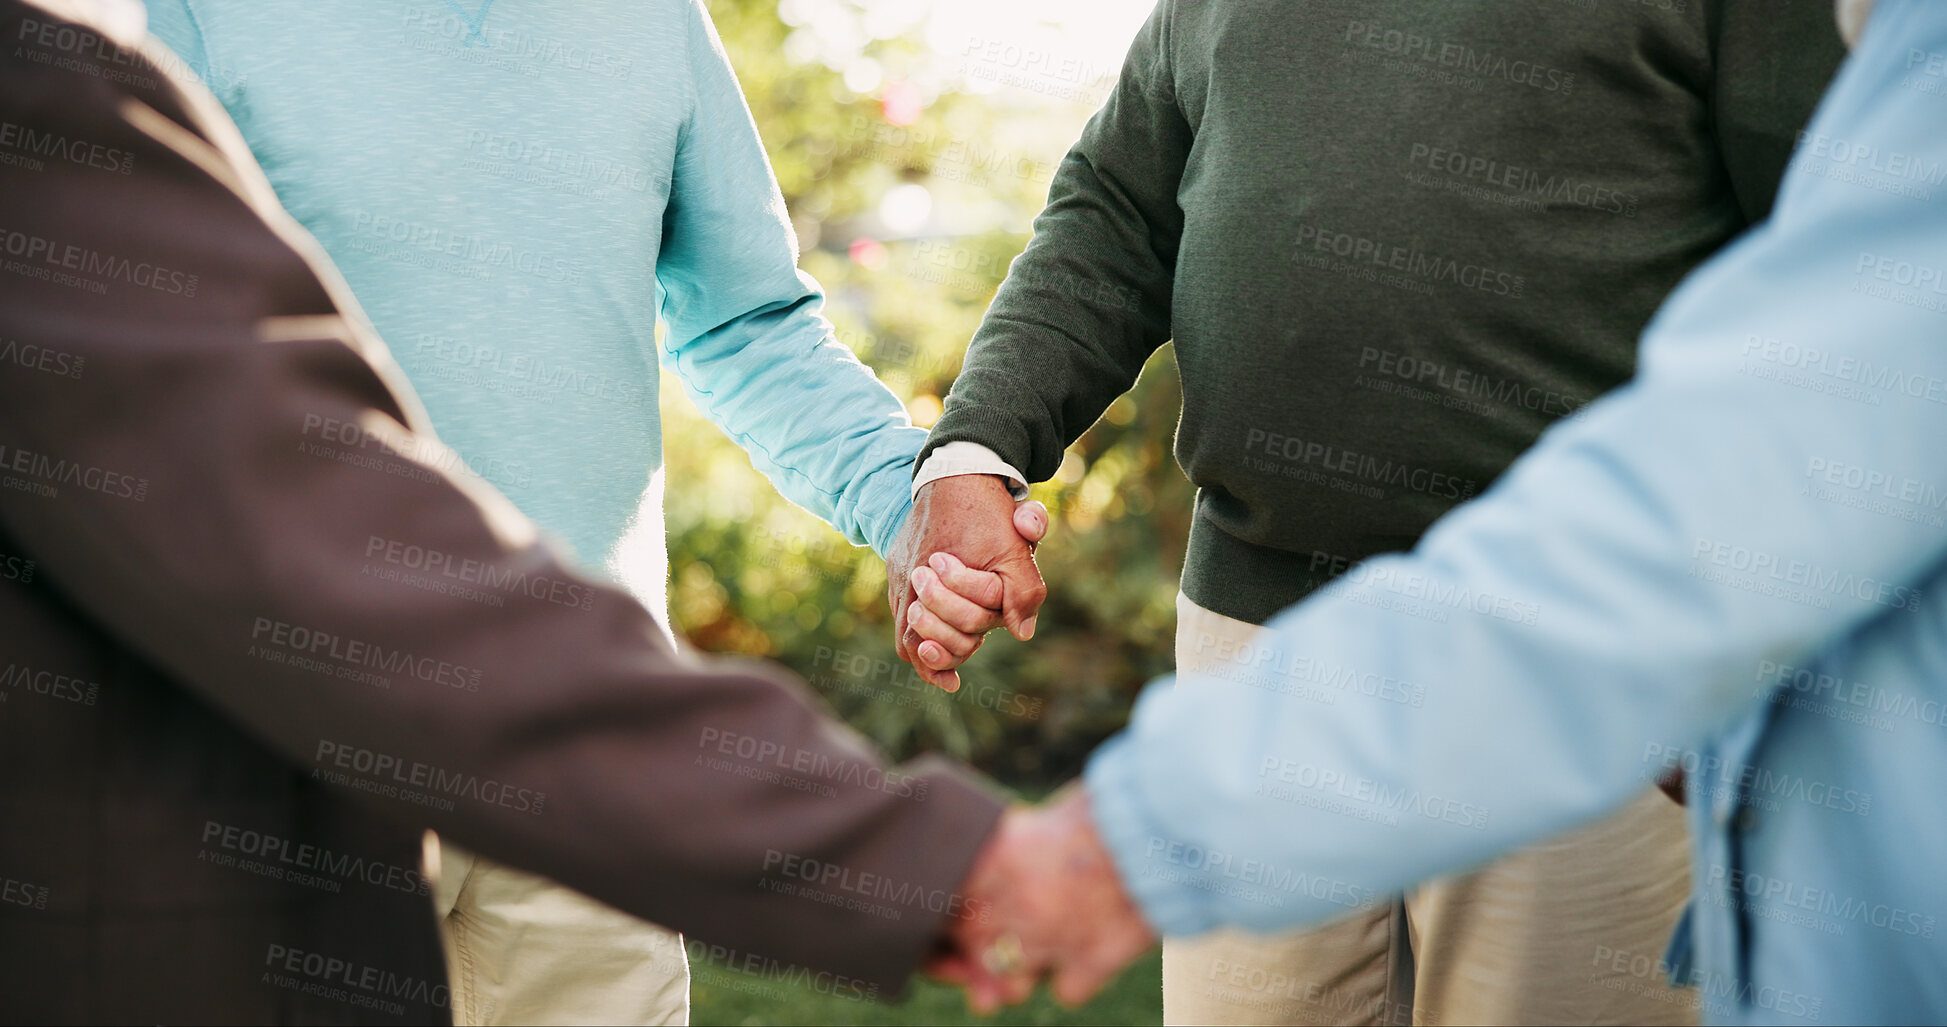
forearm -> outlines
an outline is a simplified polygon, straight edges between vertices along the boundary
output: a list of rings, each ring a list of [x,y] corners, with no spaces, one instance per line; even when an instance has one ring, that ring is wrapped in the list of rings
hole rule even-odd
[[[910,509],[909,485],[914,461],[926,434],[913,426],[901,401],[831,333],[831,326],[816,312],[822,298],[814,285],[790,268],[787,248],[779,253],[778,282],[798,285],[801,291],[741,316],[672,350],[667,361],[701,411],[750,454],[754,466],[787,498],[830,523],[854,544],[866,544],[883,556]]]
[[[700,5],[691,0],[687,80],[695,94],[675,159],[657,275],[663,293],[664,359],[701,411],[750,454],[753,463],[787,498],[829,522],[849,540],[884,555],[911,508],[907,484],[925,432],[913,427],[901,401],[837,339],[821,313],[824,297],[820,286],[796,267],[797,244],[762,144],[721,44]]]

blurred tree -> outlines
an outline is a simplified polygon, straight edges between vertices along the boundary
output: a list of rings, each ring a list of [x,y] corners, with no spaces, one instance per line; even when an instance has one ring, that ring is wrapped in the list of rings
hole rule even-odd
[[[674,387],[664,390],[673,615],[677,626],[700,649],[774,657],[802,674],[854,725],[898,755],[934,748],[969,759],[1013,785],[1042,786],[1074,775],[1089,749],[1123,724],[1138,686],[1170,668],[1175,586],[1189,524],[1191,491],[1168,452],[1178,404],[1174,361],[1165,349],[1135,387],[1072,449],[1056,479],[1035,489],[1055,517],[1039,559],[1052,591],[1034,642],[1022,646],[998,632],[964,670],[962,693],[949,697],[924,684],[893,655],[883,564],[777,494]],[[878,372],[923,426],[935,419],[973,331],[1044,200],[1049,175],[1090,111],[1086,104],[1026,95],[970,95],[954,90],[955,72],[921,42],[922,25],[885,16],[883,0],[712,0],[708,5],[745,90],[804,249],[801,265],[825,286],[838,336]]]

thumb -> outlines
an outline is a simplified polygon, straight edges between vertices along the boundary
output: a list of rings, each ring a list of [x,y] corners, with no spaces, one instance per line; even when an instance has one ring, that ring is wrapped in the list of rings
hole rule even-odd
[[[1049,525],[1049,514],[1044,504],[1038,500],[1028,500],[1016,505],[1013,515],[1014,526],[1023,539],[1032,544],[1040,542],[1045,536]]]
[[[1099,938],[1080,952],[1056,971],[1051,990],[1058,1003],[1071,1009],[1086,1003],[1118,976],[1128,964],[1154,944],[1154,938],[1140,928],[1130,930],[1125,927],[1106,926],[1107,936]]]
[[[1011,635],[1023,642],[1033,638],[1039,611],[1046,597],[1046,585],[1031,555],[1023,554],[1016,558],[1010,559],[995,568],[1003,582],[1002,619]]]

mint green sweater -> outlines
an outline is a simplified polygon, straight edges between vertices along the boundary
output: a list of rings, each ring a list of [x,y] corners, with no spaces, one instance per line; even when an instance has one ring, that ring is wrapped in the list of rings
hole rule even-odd
[[[601,4],[562,0],[477,0],[396,5],[330,0],[150,0],[151,30],[188,60],[230,111],[287,209],[323,244],[421,396],[437,431],[476,471],[594,568],[610,561],[631,523],[643,550],[660,555],[658,363],[669,365],[704,413],[734,438],[787,497],[882,553],[908,512],[911,460],[923,440],[897,399],[831,335],[818,286],[796,269],[796,243],[756,130],[707,13],[693,0]],[[659,560],[628,575],[639,594],[662,591]],[[659,350],[655,329],[659,315],[668,326]]]
[[[980,442],[1037,481],[1052,475],[1069,445],[1132,383],[1148,355],[1173,337],[1185,399],[1175,452],[1199,491],[1183,585],[1191,600],[1230,616],[1258,623],[1368,556],[1410,548],[1440,515],[1487,487],[1548,425],[1629,378],[1643,325],[1685,274],[1766,213],[1799,130],[1843,54],[1828,0],[1306,0],[1163,1],[1133,44],[1113,93],[1060,166],[1028,250],[1010,268],[928,443]]]

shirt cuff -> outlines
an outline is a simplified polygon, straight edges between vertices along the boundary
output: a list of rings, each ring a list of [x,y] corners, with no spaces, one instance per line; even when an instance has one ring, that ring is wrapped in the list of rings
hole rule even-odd
[[[874,517],[861,516],[859,529],[865,541],[881,559],[885,558],[910,515],[913,506],[911,493],[905,488],[905,479],[910,472],[908,463],[895,471],[880,472],[868,483],[859,506],[860,511],[880,511],[883,515]]]
[[[992,450],[978,443],[966,441],[955,441],[939,446],[930,453],[913,479],[912,493],[915,497],[921,487],[942,478],[974,474],[989,474],[1006,478],[1009,492],[1017,502],[1029,498],[1024,474],[1006,462]]]

